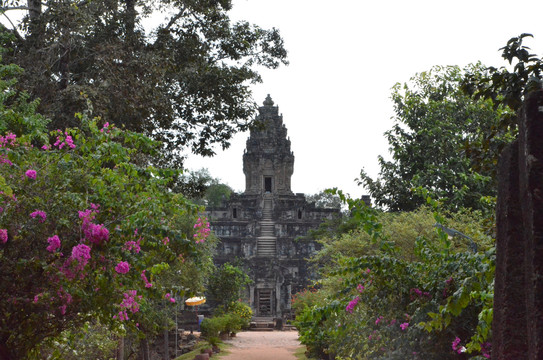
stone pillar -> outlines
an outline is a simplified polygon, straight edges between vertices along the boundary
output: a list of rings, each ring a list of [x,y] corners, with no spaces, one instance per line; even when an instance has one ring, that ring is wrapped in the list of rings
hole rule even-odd
[[[493,332],[493,342],[492,359],[497,360],[523,359],[534,360],[543,359],[543,90],[528,94],[519,117],[519,139],[507,148],[500,158],[497,215],[497,248]]]
[[[543,360],[543,90],[529,94],[526,98],[519,126],[520,193],[523,220],[524,238],[526,243],[525,260],[527,328],[528,360]]]
[[[524,269],[522,265],[524,262],[525,242],[522,234],[523,230],[521,208],[519,198],[519,175],[518,142],[516,141],[503,151],[500,157],[498,173],[499,178],[497,212],[497,247],[493,320],[493,335],[492,358],[501,360],[514,359],[521,359],[527,353],[526,332],[525,283]]]

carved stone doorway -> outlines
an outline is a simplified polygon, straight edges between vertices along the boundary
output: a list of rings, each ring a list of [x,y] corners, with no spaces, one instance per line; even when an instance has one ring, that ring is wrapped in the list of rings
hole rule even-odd
[[[274,303],[273,299],[274,291],[271,289],[257,289],[256,304],[257,316],[262,317],[268,317],[274,315],[273,308],[274,310]]]
[[[270,177],[266,177],[264,178],[264,182],[265,192],[267,193],[271,193],[272,191],[272,178]]]

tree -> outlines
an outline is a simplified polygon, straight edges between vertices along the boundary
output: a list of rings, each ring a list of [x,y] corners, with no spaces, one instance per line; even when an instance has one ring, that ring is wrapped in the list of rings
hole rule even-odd
[[[504,47],[500,48],[502,51],[502,56],[511,66],[514,62],[513,72],[504,67],[499,68],[491,67],[486,68],[487,72],[468,72],[462,82],[462,88],[467,94],[472,95],[477,99],[481,98],[490,99],[497,105],[504,104],[515,111],[519,110],[522,105],[525,95],[530,92],[539,89],[543,88],[543,58],[538,58],[537,55],[529,53],[530,48],[522,44],[526,37],[534,37],[530,34],[523,33],[520,36],[511,38]],[[505,119],[504,125],[511,126],[510,117]]]
[[[204,168],[194,171],[187,170],[183,172],[183,174],[176,178],[171,188],[175,191],[183,194],[192,201],[197,204],[205,206],[214,207],[220,206],[224,201],[229,199],[234,190],[229,185],[222,183],[220,179],[212,177],[208,170]]]
[[[235,132],[247,129],[256,106],[252,99],[248,84],[261,81],[255,66],[275,68],[281,63],[286,64],[286,52],[277,29],[266,30],[245,22],[231,23],[227,12],[233,7],[230,0],[151,0],[63,1],[48,0],[44,2],[12,0],[1,9],[4,14],[14,9],[23,9],[28,12],[18,28],[4,29],[14,35],[6,44],[11,50],[6,59],[23,67],[25,72],[20,81],[20,88],[27,89],[33,98],[41,98],[39,112],[52,119],[50,129],[79,126],[73,114],[86,106],[87,98],[93,105],[95,115],[101,118],[102,123],[113,122],[116,126],[145,134],[163,142],[168,161],[179,160],[180,149],[190,149],[197,154],[214,155],[212,144],[218,144],[225,148],[229,146],[229,140]],[[151,31],[144,29],[143,22],[163,16],[164,20]],[[155,161],[164,163],[164,157],[158,157]]]
[[[139,332],[136,324],[155,325],[149,307],[154,299],[170,299],[161,279],[187,259],[204,256],[198,249],[210,230],[205,225],[197,229],[196,241],[192,240],[192,226],[181,227],[180,222],[196,222],[198,208],[181,195],[170,191],[168,185],[177,171],[141,166],[133,159],[141,154],[156,154],[160,144],[144,136],[108,125],[100,126],[85,114],[78,114],[80,128],[45,132],[47,120],[34,112],[38,102],[28,102],[28,96],[16,90],[16,78],[21,69],[13,65],[0,65],[0,131],[0,357],[5,360],[25,358],[45,342],[55,340],[65,329],[77,329],[89,319],[97,319],[113,331],[119,331],[123,326]]]
[[[309,203],[314,202],[316,207],[318,208],[341,209],[341,201],[339,197],[325,190],[318,193],[306,196],[306,199]]]
[[[224,307],[227,311],[231,304],[236,302],[240,297],[241,291],[252,282],[249,277],[241,268],[226,262],[225,264],[217,267],[216,270],[210,278],[209,281],[207,293],[213,303],[217,306]]]
[[[392,160],[388,161],[379,156],[380,172],[379,177],[375,181],[362,171],[359,183],[367,187],[376,204],[391,211],[406,211],[413,210],[424,203],[424,199],[416,194],[413,190],[420,187],[427,189],[446,205],[448,209],[455,210],[464,207],[476,209],[485,209],[485,204],[481,199],[496,196],[496,175],[495,166],[501,148],[513,138],[514,132],[506,132],[486,141],[493,128],[499,123],[501,115],[509,110],[502,106],[495,108],[491,100],[474,100],[461,91],[462,70],[454,66],[434,67],[429,71],[418,74],[403,86],[398,83],[393,88],[392,96],[395,112],[395,126],[384,134],[390,145]],[[475,73],[484,71],[481,64],[469,66],[464,72],[469,71]]]

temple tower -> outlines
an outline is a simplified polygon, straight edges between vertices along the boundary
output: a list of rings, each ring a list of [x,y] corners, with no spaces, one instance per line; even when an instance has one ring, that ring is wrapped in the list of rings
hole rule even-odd
[[[246,185],[245,194],[250,195],[258,195],[266,193],[285,195],[293,195],[291,188],[291,177],[293,173],[294,163],[294,156],[290,149],[290,141],[287,137],[287,130],[283,122],[282,115],[279,115],[278,106],[275,106],[269,94],[264,102],[264,106],[259,108],[259,114],[256,119],[259,125],[256,129],[252,130],[246,144],[246,148],[243,158],[243,170],[246,177]]]
[[[258,125],[251,130],[243,156],[243,171],[246,177],[246,188],[244,193],[233,195],[219,207],[205,209],[212,229],[221,240],[214,260],[218,264],[235,261],[240,262],[253,281],[246,294],[246,299],[250,304],[256,317],[265,318],[291,316],[291,297],[296,291],[302,290],[312,276],[307,260],[321,245],[311,240],[296,240],[307,234],[309,230],[317,228],[321,222],[339,215],[338,209],[328,209],[316,208],[314,203],[308,203],[302,193],[293,193],[291,189],[291,178],[293,174],[294,158],[282,116],[269,95],[259,109],[256,120]]]

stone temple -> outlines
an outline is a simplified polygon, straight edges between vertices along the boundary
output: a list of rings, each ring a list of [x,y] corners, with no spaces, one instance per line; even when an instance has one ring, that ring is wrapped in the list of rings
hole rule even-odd
[[[220,206],[206,210],[212,229],[220,239],[215,260],[217,264],[237,261],[241,263],[253,281],[246,295],[256,317],[289,317],[291,306],[291,296],[306,286],[312,275],[306,260],[319,248],[316,242],[298,238],[307,234],[310,229],[317,228],[321,222],[339,215],[338,209],[316,208],[314,203],[308,203],[303,193],[293,193],[291,189],[291,179],[294,169],[294,155],[290,148],[291,143],[287,136],[287,130],[277,107],[268,95],[259,111],[257,120],[262,126],[251,130],[243,157],[243,169],[246,179],[245,193],[234,195]]]

